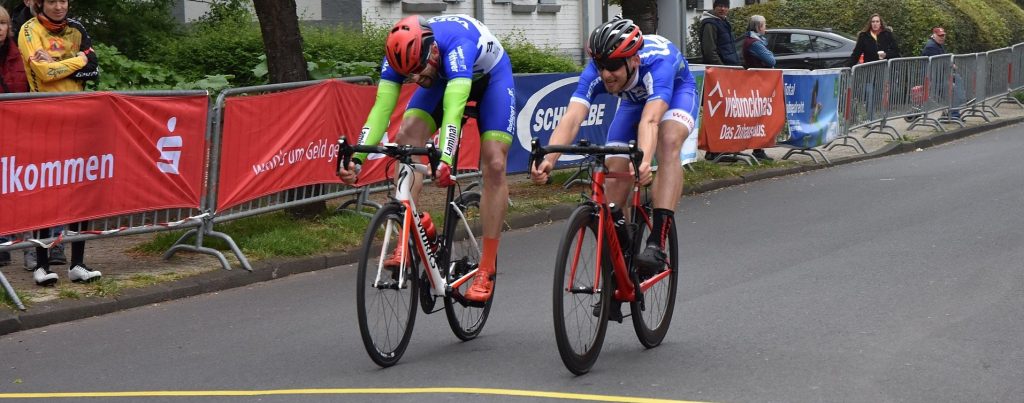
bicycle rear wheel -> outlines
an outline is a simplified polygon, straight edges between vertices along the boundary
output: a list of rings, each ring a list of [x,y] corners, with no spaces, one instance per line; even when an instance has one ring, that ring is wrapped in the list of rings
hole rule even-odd
[[[671,323],[678,284],[678,250],[675,225],[674,220],[669,229],[666,245],[666,251],[668,263],[664,269],[665,275],[650,286],[643,294],[643,304],[637,301],[630,303],[630,309],[635,332],[641,344],[648,348],[657,347],[663,340]],[[638,223],[639,235],[634,237],[643,245],[650,231],[648,224],[638,212],[634,212],[634,223]],[[645,201],[643,207],[646,217],[652,217],[652,211],[650,201]],[[651,278],[657,278],[660,274]]]
[[[449,206],[445,220],[446,243],[449,249],[449,264],[446,270],[446,280],[449,285],[478,267],[481,257],[481,239],[478,235],[481,231],[480,194],[475,192],[466,192],[459,195],[454,202],[459,211],[457,212]],[[476,303],[465,300],[462,296],[469,290],[472,282],[467,281],[447,294],[444,299],[446,316],[453,333],[463,341],[471,340],[478,336],[486,322],[492,305],[493,297],[484,303]]]
[[[357,272],[357,303],[359,327],[364,346],[371,359],[382,367],[392,366],[402,357],[410,340],[416,316],[418,280],[416,274],[417,260],[408,244],[405,249],[409,257],[402,277],[398,276],[400,269],[383,267],[383,261],[397,249],[403,229],[404,207],[397,204],[387,204],[380,209],[371,220],[365,235]]]
[[[597,235],[598,223],[595,206],[584,205],[577,208],[570,217],[567,229],[558,249],[553,288],[553,315],[556,340],[561,359],[568,370],[577,375],[587,374],[596,361],[602,347],[606,333],[611,291],[611,282],[607,280],[610,272],[606,264],[601,264],[597,261],[598,241]]]

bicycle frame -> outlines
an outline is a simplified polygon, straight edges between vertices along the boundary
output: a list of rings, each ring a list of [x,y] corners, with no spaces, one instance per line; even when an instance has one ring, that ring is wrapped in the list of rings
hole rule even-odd
[[[551,152],[560,152],[595,155],[595,161],[591,176],[591,194],[587,202],[598,210],[598,226],[595,277],[594,284],[599,284],[602,263],[607,253],[611,263],[616,284],[613,296],[615,300],[625,302],[644,302],[637,300],[643,298],[643,292],[671,274],[669,270],[663,271],[637,284],[630,276],[629,267],[631,263],[622,252],[621,241],[615,228],[605,193],[605,182],[608,177],[628,177],[632,175],[617,173],[609,173],[605,164],[605,156],[615,151],[613,147],[595,147],[581,142],[580,146],[551,146],[544,148],[535,143],[532,154],[536,157]],[[651,218],[642,207],[639,185],[635,181],[632,187],[632,207],[642,222],[634,222],[633,225],[646,225],[649,231],[653,226]],[[580,233],[570,273],[569,289],[572,290],[582,244],[585,234]],[[636,144],[631,144],[629,152],[635,168],[638,164],[641,157],[634,153]],[[631,242],[631,249],[635,251],[641,241],[634,238]],[[634,235],[635,238],[641,233],[637,231]]]
[[[458,288],[473,277],[478,269],[472,270],[450,284],[446,282],[445,278],[442,274],[439,261],[448,259],[441,252],[447,248],[441,247],[431,250],[426,230],[417,218],[419,213],[412,198],[412,187],[417,173],[425,175],[430,174],[430,168],[426,165],[411,162],[411,156],[407,155],[398,159],[399,169],[394,200],[404,206],[403,226],[399,238],[399,245],[409,245],[411,237],[417,254],[424,266],[430,286],[432,296],[443,297],[453,289]],[[446,208],[445,222],[454,218],[451,213],[455,213],[464,218],[462,211],[454,202],[454,187],[449,187]],[[400,248],[400,265],[398,284],[405,284],[406,269],[408,248]],[[383,264],[386,250],[382,248],[374,284],[379,283],[385,270]],[[446,242],[451,234],[443,233],[438,235],[439,242]],[[386,233],[390,234],[394,233],[393,223],[389,221]],[[481,250],[474,236],[470,240],[477,251]],[[386,144],[381,147],[396,147],[392,144]],[[472,231],[467,225],[466,229],[471,235]],[[416,237],[410,233],[414,227]],[[366,151],[357,146],[353,149]],[[448,228],[443,222],[442,228]]]

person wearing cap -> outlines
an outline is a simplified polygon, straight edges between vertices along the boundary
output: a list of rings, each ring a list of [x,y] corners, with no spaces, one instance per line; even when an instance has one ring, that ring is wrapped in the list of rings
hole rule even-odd
[[[930,35],[923,48],[921,55],[927,57],[942,55],[948,53],[945,48],[946,38],[946,33],[943,27],[938,26],[933,28]],[[961,85],[962,79],[959,74],[955,72],[957,66],[953,65],[953,96],[955,105],[962,105],[963,101],[966,97],[964,93],[963,86]],[[960,120],[960,114],[958,109],[950,109],[950,118]]]
[[[944,28],[940,27],[936,27],[932,29],[932,33],[924,46],[922,52],[922,56],[933,56],[945,54],[947,53],[944,47],[946,36]]]

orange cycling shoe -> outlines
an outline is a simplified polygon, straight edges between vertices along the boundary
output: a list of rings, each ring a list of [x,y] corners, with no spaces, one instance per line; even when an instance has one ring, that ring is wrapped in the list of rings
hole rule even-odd
[[[402,247],[397,246],[386,258],[383,263],[383,267],[388,268],[398,268],[402,266]],[[406,250],[405,256],[405,265],[409,267],[410,263],[409,253],[412,251]]]
[[[493,279],[494,275],[493,269],[487,270],[480,268],[474,278],[471,286],[464,296],[467,300],[477,302],[486,302],[491,298],[494,285]]]

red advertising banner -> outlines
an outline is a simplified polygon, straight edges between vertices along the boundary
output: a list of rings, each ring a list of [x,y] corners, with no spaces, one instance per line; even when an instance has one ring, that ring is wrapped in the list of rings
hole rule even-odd
[[[292,188],[319,183],[337,183],[336,168],[337,140],[343,133],[354,145],[376,98],[376,86],[355,85],[335,80],[330,80],[313,86],[263,95],[228,98],[225,104],[220,163],[220,171],[216,202],[218,211],[264,196]],[[479,158],[479,137],[474,124],[468,124],[464,131],[460,153],[463,157],[459,168],[467,169],[476,168]],[[394,173],[385,171],[388,165],[384,159],[372,155],[363,168],[359,181],[360,185],[382,181]],[[383,141],[392,141],[399,128],[402,116],[416,86],[411,84],[404,86],[392,117],[387,137]]]
[[[705,70],[703,112],[699,141],[699,148],[713,152],[738,152],[748,149],[773,147],[777,136],[784,128],[786,117],[782,70],[746,70],[709,67]]]
[[[0,234],[9,234],[91,219],[169,208],[199,208],[205,169],[206,146],[205,141],[208,101],[207,96],[146,97],[104,93],[91,93],[62,97],[0,102],[0,224]]]

